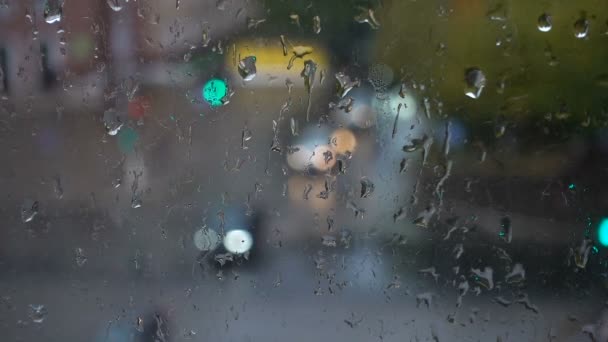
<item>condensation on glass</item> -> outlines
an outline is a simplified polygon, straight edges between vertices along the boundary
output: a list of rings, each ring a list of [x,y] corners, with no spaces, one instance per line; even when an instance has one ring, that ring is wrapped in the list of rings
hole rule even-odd
[[[608,186],[608,102],[607,97],[608,3],[597,1],[454,0],[310,1],[247,0],[0,0],[0,330],[5,341],[522,341],[608,341]]]

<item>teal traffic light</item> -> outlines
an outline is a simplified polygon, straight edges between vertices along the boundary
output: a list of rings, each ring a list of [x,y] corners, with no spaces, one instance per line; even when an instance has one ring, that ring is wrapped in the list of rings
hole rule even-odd
[[[608,246],[608,218],[604,218],[600,221],[597,234],[599,243],[603,246]]]
[[[228,87],[226,81],[219,79],[215,78],[209,80],[204,86],[202,91],[202,95],[205,101],[207,101],[211,106],[215,107],[223,105],[223,100],[228,93]]]

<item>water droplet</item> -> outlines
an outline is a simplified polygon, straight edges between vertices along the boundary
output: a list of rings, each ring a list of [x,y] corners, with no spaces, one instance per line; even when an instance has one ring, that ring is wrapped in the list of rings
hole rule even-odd
[[[210,30],[208,27],[204,27],[202,31],[201,42],[203,47],[207,47],[209,44],[211,40],[210,34]]]
[[[505,307],[507,307],[511,305],[512,303],[512,301],[508,300],[505,298],[501,296],[498,296],[493,299],[496,303],[497,303]]]
[[[155,320],[155,324],[152,325],[156,327],[156,328],[152,335],[154,336],[154,340],[163,342],[169,340],[169,328],[164,317],[157,313],[155,313],[154,316]]]
[[[483,286],[489,290],[493,289],[494,287],[493,276],[493,269],[490,267],[486,266],[482,272],[480,269],[471,269],[471,272],[475,277],[476,282]]]
[[[559,61],[558,57],[553,54],[553,51],[550,45],[548,43],[546,47],[545,46],[544,54],[546,57],[548,61],[549,66],[553,66],[552,67],[559,65]]]
[[[303,198],[304,200],[308,200],[309,199],[309,195],[313,188],[314,187],[310,184],[306,184],[303,191]]]
[[[336,247],[337,244],[335,236],[325,235],[323,236],[322,237],[322,243],[324,246],[331,247]]]
[[[317,15],[313,17],[313,31],[315,34],[319,34],[321,31],[321,20],[319,16]]]
[[[352,210],[356,218],[357,217],[363,218],[364,214],[365,214],[365,210],[359,207],[354,201],[350,200],[348,200],[346,204],[346,208]]]
[[[526,293],[522,293],[516,301],[516,303],[518,303],[523,304],[525,308],[538,314],[539,312],[539,308],[531,303],[527,294]]]
[[[221,266],[224,266],[227,262],[231,262],[235,259],[234,258],[233,254],[229,253],[219,253],[214,256],[214,260]]]
[[[338,84],[338,96],[341,98],[345,97],[353,88],[361,86],[360,85],[360,80],[357,79],[353,80],[347,75],[341,72],[339,72],[335,74],[335,79],[337,80]]]
[[[574,36],[579,39],[584,39],[582,38],[588,37],[587,36],[589,29],[589,23],[587,19],[585,18],[579,18],[574,24]]]
[[[477,99],[481,96],[482,91],[486,84],[486,78],[484,74],[480,69],[476,67],[472,67],[465,70],[465,83],[466,81],[465,95],[473,99]]]
[[[513,266],[513,267],[511,271],[506,275],[505,276],[505,281],[508,283],[519,283],[525,280],[525,270],[522,264],[518,263]]]
[[[81,248],[75,248],[74,252],[75,256],[75,259],[77,266],[82,267],[87,261],[88,260],[83,249]]]
[[[592,244],[592,240],[585,238],[584,238],[579,246],[574,252],[574,261],[576,266],[583,269],[585,268],[588,261],[590,251],[591,251]]]
[[[418,214],[418,216],[414,219],[413,223],[418,226],[423,228],[427,228],[432,218],[436,211],[435,205],[431,204],[428,207]]]
[[[135,209],[140,208],[142,207],[143,203],[141,199],[137,196],[135,194],[132,198],[131,203],[131,208]]]
[[[437,56],[441,56],[445,55],[447,48],[446,44],[440,41],[437,47],[435,52]],[[402,97],[404,97],[403,95]]]
[[[345,97],[340,99],[337,103],[330,102],[329,104],[329,108],[332,109],[336,108],[339,109],[343,110],[347,113],[351,112],[354,106],[354,99],[351,97]]]
[[[449,313],[447,317],[447,321],[450,323],[454,323],[456,318],[455,315],[457,314],[453,313]]]
[[[197,249],[201,251],[207,251],[212,250],[219,245],[220,237],[216,231],[204,227],[195,232],[193,238],[194,244]]]
[[[418,273],[431,275],[430,276],[435,280],[436,283],[438,281],[439,275],[436,271],[435,267],[430,267],[428,268],[419,270]]]
[[[248,56],[239,61],[238,66],[238,71],[240,75],[244,81],[251,81],[256,75],[257,70],[256,67],[256,62],[257,58],[254,56]]]
[[[437,327],[435,323],[433,322],[431,325],[430,329],[431,331],[431,340],[434,342],[441,342],[442,338],[439,337],[443,335],[444,334],[441,334]]]
[[[294,63],[295,59],[300,59],[309,54],[313,53],[314,49],[312,47],[308,46],[303,46],[299,45],[297,46],[293,46],[292,51],[292,56],[289,61],[288,64],[287,68],[288,70],[292,68]],[[286,56],[286,48],[284,36],[281,35],[281,42],[283,45],[284,53]]]
[[[403,151],[406,152],[413,152],[422,148],[425,144],[428,139],[428,135],[425,135],[421,138],[415,138],[411,140],[410,144],[403,146]]]
[[[54,192],[57,199],[62,199],[63,197],[64,192],[63,189],[60,176],[56,175],[54,181]]]
[[[44,305],[38,304],[30,304],[29,307],[29,316],[31,320],[35,323],[42,323],[46,318],[48,314],[48,311]]]
[[[462,255],[464,251],[464,248],[462,243],[458,243],[460,244],[455,245],[452,252],[454,257],[454,259],[458,260]]]
[[[144,321],[143,317],[137,317],[136,324],[136,330],[141,333],[145,332],[144,331]]]
[[[247,142],[251,140],[253,136],[251,131],[245,126],[242,131],[241,144],[241,148],[245,150],[246,149],[248,149]]]
[[[432,305],[435,294],[431,292],[426,292],[416,295],[416,308],[420,307],[420,305],[425,304],[428,310],[429,309],[430,309]]]
[[[114,109],[109,109],[104,112],[103,120],[106,130],[108,134],[113,136],[117,135],[120,130],[123,126],[123,123],[118,114]]]
[[[403,158],[402,159],[399,166],[399,173],[402,174],[406,173],[408,169],[409,165],[409,159]]]
[[[300,75],[304,78],[305,86],[308,93],[310,94],[311,91],[313,86],[314,86],[314,82],[317,69],[317,65],[314,61],[310,60],[306,60],[304,63],[304,68],[301,73]]]
[[[38,213],[39,209],[39,205],[38,201],[35,201],[30,199],[26,199],[22,205],[21,210],[21,214],[22,222],[26,223],[32,221]]]
[[[6,76],[6,74],[4,70],[4,66],[3,65],[4,61],[0,60],[0,95],[3,95],[2,98],[6,95],[8,86],[8,80]]]
[[[288,92],[290,95],[293,87],[293,82],[288,78],[286,78],[285,83],[286,88],[287,86]]]
[[[300,27],[300,18],[298,14],[293,13],[289,15],[289,19],[291,20],[291,23],[299,27]]]
[[[494,134],[496,138],[500,138],[503,137],[506,132],[507,124],[507,123],[504,117],[500,116],[496,119],[496,121],[494,125]]]
[[[380,24],[376,17],[373,9],[360,7],[360,14],[359,14],[354,17],[355,22],[360,23],[368,23],[371,28],[375,30],[379,28]]]
[[[467,294],[470,288],[470,284],[469,283],[464,276],[460,276],[460,281],[458,285],[458,295],[456,305],[456,307],[460,307],[462,305],[462,301],[463,297]]]
[[[63,0],[47,0],[45,4],[43,15],[46,22],[50,24],[60,22],[62,18],[62,14]]]
[[[342,229],[340,232],[340,242],[344,248],[350,248],[350,246],[353,236],[352,231],[351,231],[347,229]]]
[[[486,16],[492,21],[497,21],[502,22],[507,21],[508,16],[507,14],[507,10],[506,6],[501,3],[499,3],[496,5],[487,12]]]
[[[280,35],[280,41],[282,46],[283,56],[287,56],[288,52],[287,50],[287,46],[286,42],[285,37],[284,35]],[[290,68],[289,66],[288,69]]]
[[[603,310],[597,319],[598,320],[594,323],[584,325],[581,330],[584,333],[588,334],[593,342],[608,341],[608,311]]]
[[[441,207],[443,203],[444,185],[451,175],[452,172],[453,162],[452,160],[447,160],[445,167],[445,170],[442,176],[437,183],[435,188],[434,193],[437,197],[439,200],[439,206]]]
[[[298,136],[299,134],[299,125],[297,119],[296,119],[293,117],[291,117],[290,120],[290,129],[293,137],[294,136]]]
[[[247,21],[247,25],[248,29],[254,29],[256,28],[261,24],[265,22],[266,22],[266,20],[265,18],[259,19],[252,18],[248,18]]]
[[[112,10],[116,12],[121,11],[123,7],[123,0],[107,0],[107,3]]]
[[[364,177],[360,179],[361,187],[360,198],[366,198],[370,196],[374,191],[375,187],[374,183],[372,181],[365,177]]]
[[[311,92],[314,85],[315,76],[317,68],[317,64],[311,60],[306,60],[304,63],[304,68],[300,74],[304,79],[305,86],[308,93],[308,97],[306,115],[306,121],[309,122],[312,97]]]
[[[394,76],[393,70],[387,65],[383,64],[374,64],[370,68],[368,76],[369,81],[378,93],[384,93],[391,84],[393,82]]]
[[[538,30],[542,32],[549,32],[552,28],[552,18],[549,14],[545,13],[543,13],[543,14],[539,16],[537,24]]]
[[[499,237],[503,240],[508,243],[511,243],[512,239],[512,230],[511,221],[509,217],[508,216],[504,216],[500,221],[500,228]]]
[[[548,332],[548,334],[547,336],[549,340],[549,342],[555,342],[559,336],[558,335],[556,330],[557,330],[555,326],[551,326]]]

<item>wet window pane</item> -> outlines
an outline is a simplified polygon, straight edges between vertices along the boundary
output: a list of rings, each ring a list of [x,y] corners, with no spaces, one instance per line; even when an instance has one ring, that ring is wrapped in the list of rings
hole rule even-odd
[[[0,0],[0,296],[0,330],[5,341],[595,341],[608,342],[608,187],[608,97],[608,3],[595,0],[565,1],[487,0],[297,0]]]

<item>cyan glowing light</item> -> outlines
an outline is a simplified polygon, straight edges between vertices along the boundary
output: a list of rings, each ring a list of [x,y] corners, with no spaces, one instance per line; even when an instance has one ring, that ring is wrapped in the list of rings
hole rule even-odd
[[[228,91],[228,87],[225,81],[215,78],[208,81],[203,88],[202,93],[204,100],[208,102],[212,106],[220,106],[223,104],[222,99],[227,95]]]
[[[608,218],[603,218],[600,222],[597,235],[598,235],[598,240],[600,244],[604,246],[608,246]]]
[[[574,190],[576,186],[574,183],[572,183],[567,187],[571,190]]]
[[[135,145],[139,138],[137,133],[133,128],[127,127],[119,131],[118,136],[118,143],[120,150],[124,153],[128,153],[134,150]]]

